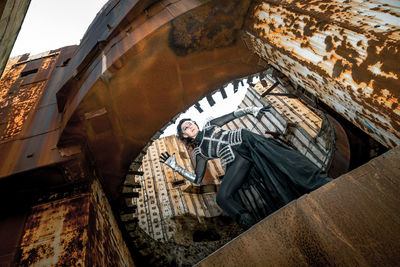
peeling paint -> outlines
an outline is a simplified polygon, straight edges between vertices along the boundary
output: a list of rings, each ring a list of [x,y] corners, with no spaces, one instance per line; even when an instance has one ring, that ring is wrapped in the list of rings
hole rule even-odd
[[[389,147],[400,143],[400,108],[399,103],[400,89],[400,47],[400,23],[397,15],[400,14],[400,6],[398,2],[393,2],[388,5],[392,11],[389,15],[376,1],[332,1],[328,3],[308,1],[270,1],[260,1],[252,7],[244,38],[252,45],[252,49],[260,56],[280,70],[293,80],[311,92],[384,145]],[[370,122],[370,128],[357,121],[358,117]]]
[[[17,57],[9,61],[3,75],[0,80],[0,141],[8,140],[17,136],[22,131],[23,126],[31,111],[37,104],[47,83],[47,75],[50,69],[52,69],[55,63],[55,58],[53,56],[40,59],[33,59],[30,61],[18,62],[22,57]],[[34,64],[39,65],[37,71],[25,76],[24,71],[29,67]],[[40,61],[39,64],[33,61]]]
[[[90,188],[89,192],[79,194],[73,197],[67,198],[36,206],[32,208],[25,224],[23,237],[20,246],[20,256],[18,266],[134,266],[132,259],[120,232],[110,206],[100,185],[95,179]]]
[[[72,265],[76,266],[79,265],[84,266],[84,260],[86,252],[85,245],[88,239],[86,226],[88,222],[88,195],[86,194],[81,196],[54,202],[37,206],[32,209],[31,215],[27,219],[21,244],[21,251],[20,266],[38,265],[39,266],[54,266],[57,264]]]

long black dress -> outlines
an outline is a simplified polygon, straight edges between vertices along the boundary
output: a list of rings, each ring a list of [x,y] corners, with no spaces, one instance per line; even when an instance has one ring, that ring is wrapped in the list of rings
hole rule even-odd
[[[244,182],[248,179],[262,179],[267,186],[262,193],[264,199],[271,208],[276,209],[303,195],[316,189],[332,180],[304,155],[272,138],[267,138],[244,129],[227,131],[219,127],[236,118],[232,112],[209,122],[197,136],[195,140],[200,145],[194,151],[193,155],[196,160],[195,173],[199,183],[204,175],[207,160],[213,158],[220,158],[223,166],[227,169],[217,194],[217,204],[232,217],[237,220],[246,210],[244,206],[234,195]]]
[[[243,141],[241,145],[232,149],[236,151],[243,157],[252,163],[252,167],[248,174],[248,179],[258,179],[262,178],[264,182],[268,187],[269,195],[275,202],[275,206],[282,206],[299,197],[316,189],[332,180],[313,163],[309,159],[299,152],[279,142],[272,138],[267,138],[244,129],[242,132]]]

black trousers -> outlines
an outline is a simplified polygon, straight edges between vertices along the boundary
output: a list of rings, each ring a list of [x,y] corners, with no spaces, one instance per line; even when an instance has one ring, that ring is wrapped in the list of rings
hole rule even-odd
[[[248,212],[240,200],[234,197],[235,194],[242,185],[246,179],[250,168],[252,164],[251,162],[244,158],[239,154],[235,152],[235,160],[228,166],[225,174],[221,184],[216,195],[216,201],[219,207],[225,211],[231,217],[236,220],[238,219],[241,213]]]

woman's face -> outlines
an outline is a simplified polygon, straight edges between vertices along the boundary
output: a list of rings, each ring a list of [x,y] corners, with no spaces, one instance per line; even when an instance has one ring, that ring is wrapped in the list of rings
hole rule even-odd
[[[185,121],[181,126],[181,128],[183,135],[184,138],[192,138],[194,139],[197,135],[199,131],[199,130],[197,126],[194,122],[189,120],[190,121]]]

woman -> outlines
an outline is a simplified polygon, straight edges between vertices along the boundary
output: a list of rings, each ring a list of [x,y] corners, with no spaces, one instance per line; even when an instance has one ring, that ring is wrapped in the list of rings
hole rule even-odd
[[[191,173],[178,165],[174,155],[170,156],[168,152],[160,156],[161,162],[167,165],[193,183],[200,184],[206,170],[207,160],[220,157],[222,165],[225,169],[225,174],[216,196],[216,202],[228,215],[235,219],[242,228],[247,229],[255,223],[254,219],[246,209],[240,200],[235,198],[235,194],[242,185],[246,179],[261,177],[267,185],[267,192],[263,192],[263,196],[270,206],[277,209],[304,194],[312,191],[332,180],[302,154],[280,143],[273,139],[258,135],[245,129],[229,130],[223,130],[221,126],[239,117],[250,114],[258,118],[270,109],[270,105],[262,108],[258,107],[249,107],[237,110],[231,113],[212,120],[205,125],[204,129],[200,131],[196,123],[188,119],[182,119],[177,126],[177,136],[188,145],[193,147],[193,157],[196,163],[195,173]]]

